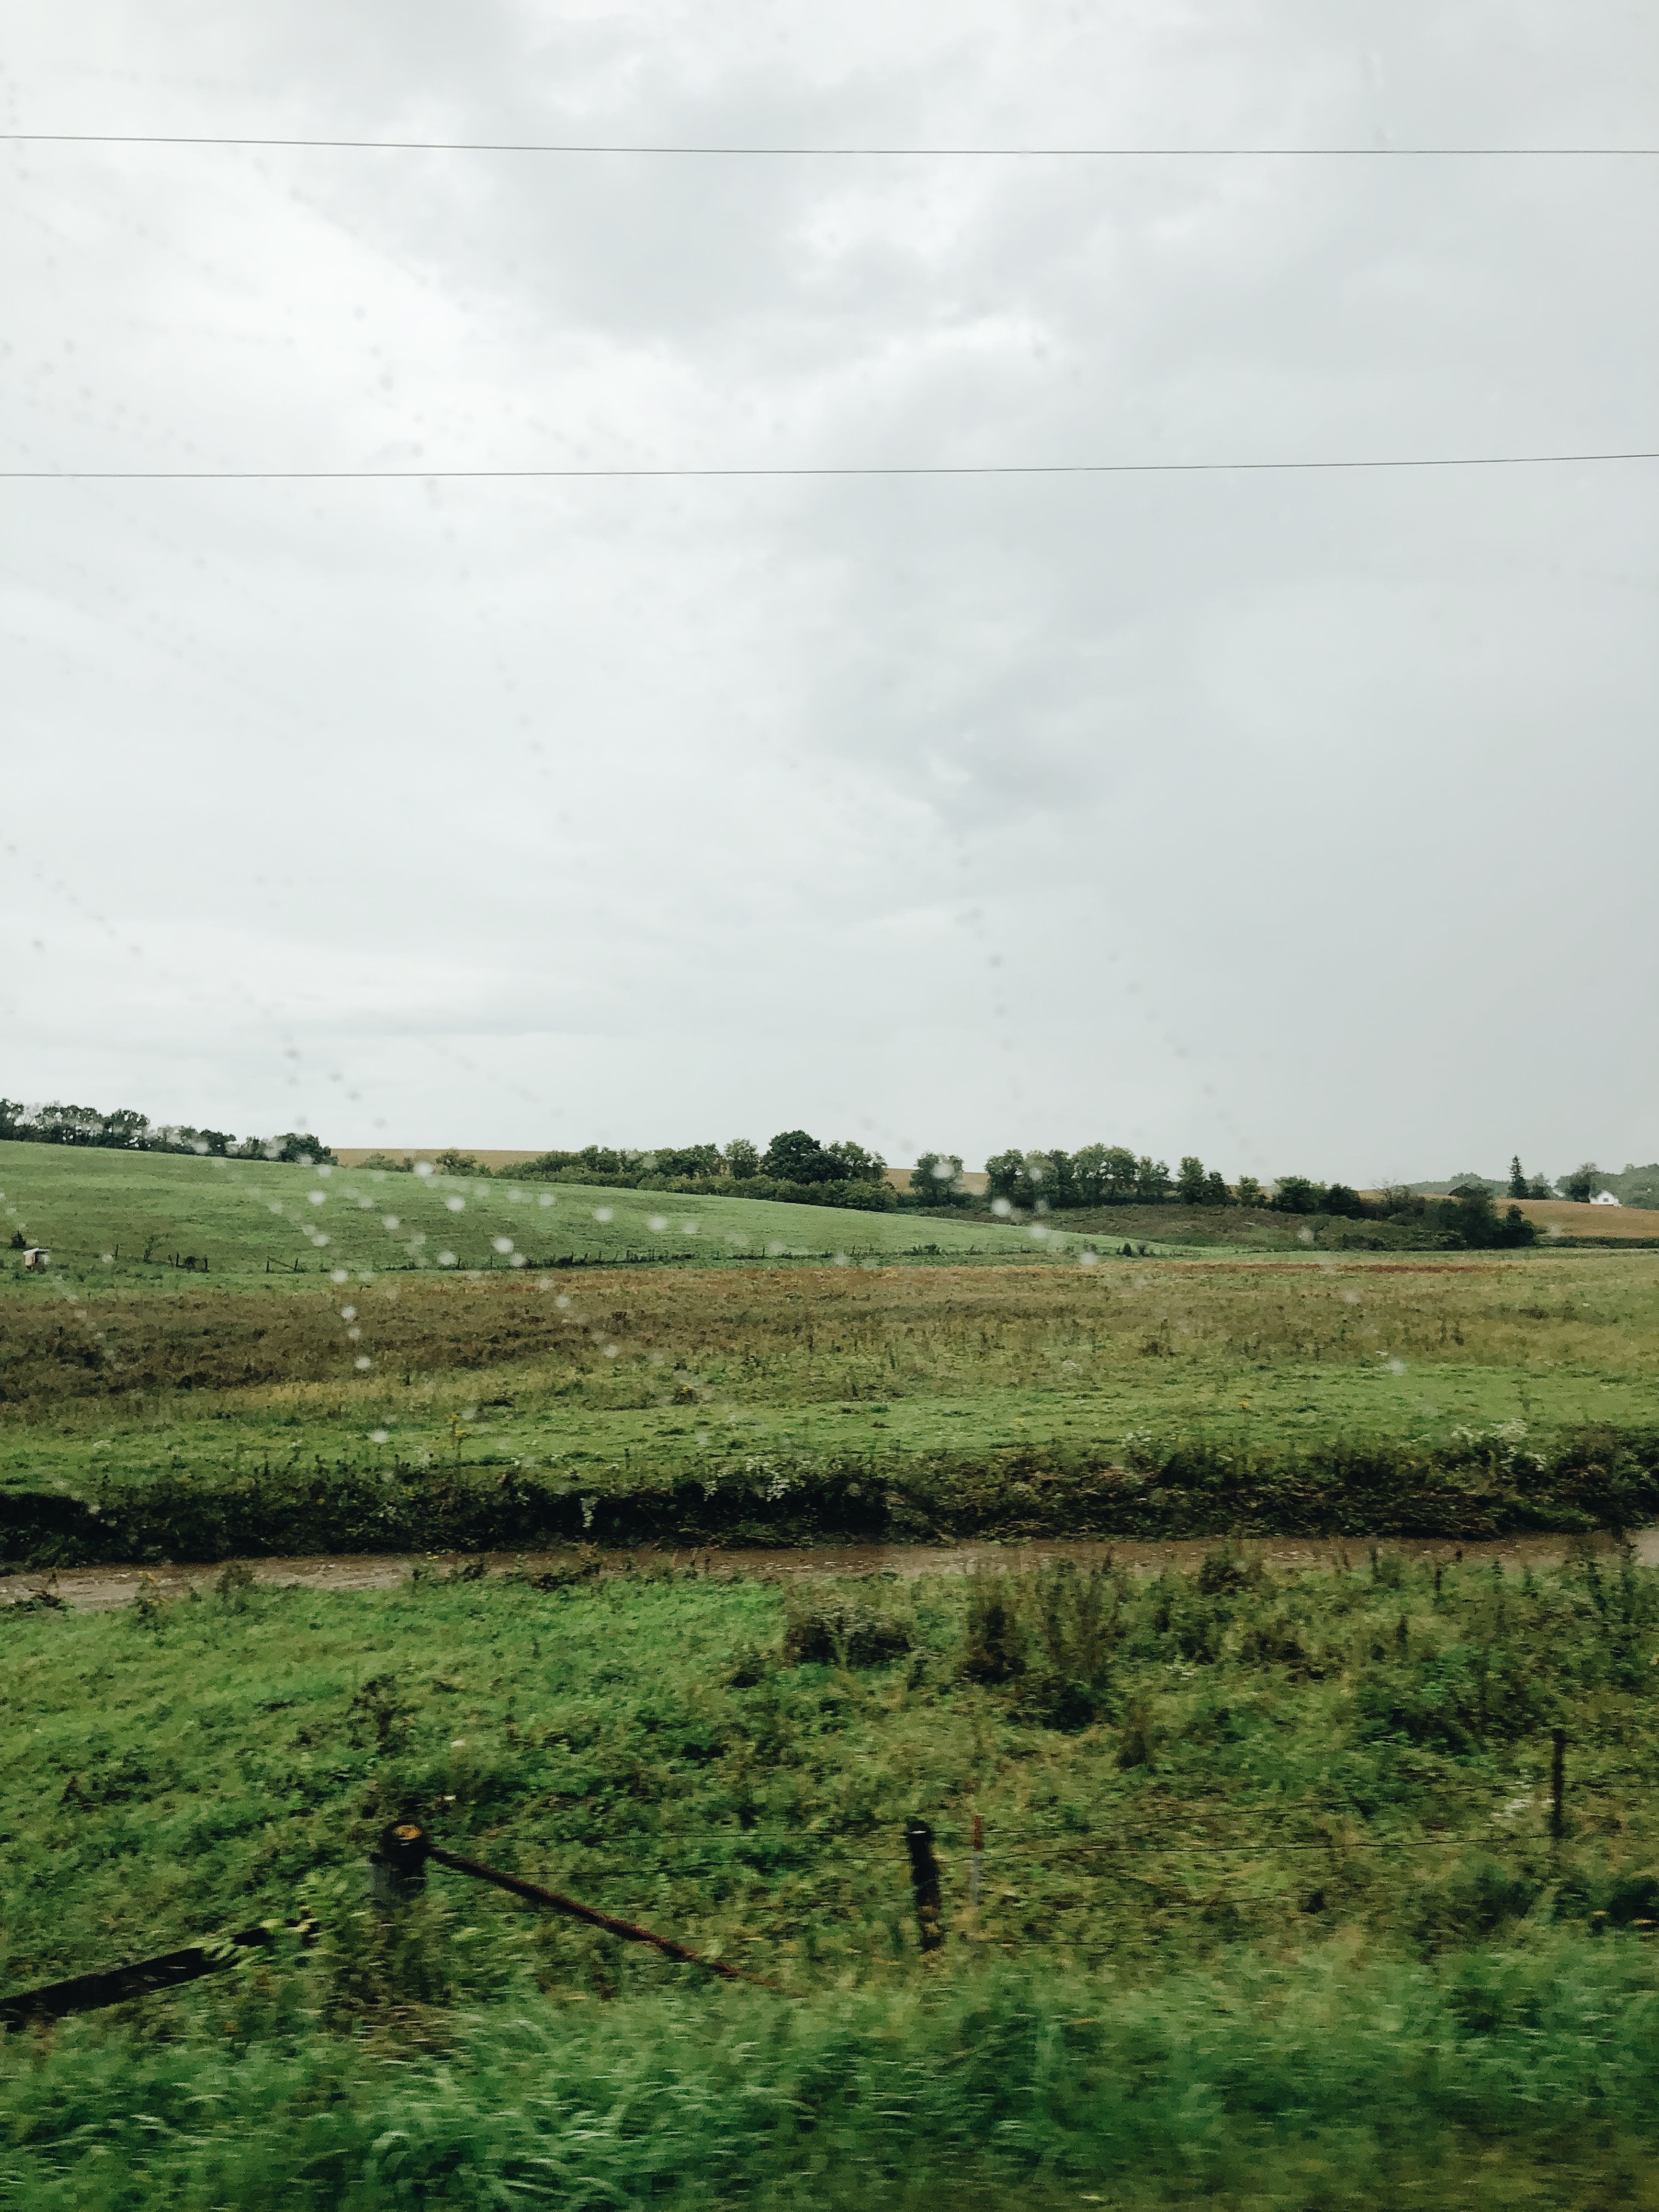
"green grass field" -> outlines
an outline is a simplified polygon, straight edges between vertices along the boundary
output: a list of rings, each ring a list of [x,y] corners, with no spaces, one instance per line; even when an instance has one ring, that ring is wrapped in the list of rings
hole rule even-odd
[[[716,1200],[653,1218],[652,1194],[560,1191],[552,1207],[513,1186],[386,1176],[366,1211],[369,1178],[200,1160],[1,1146],[6,1205],[53,1246],[51,1272],[26,1276],[10,1255],[0,1350],[0,1543],[11,1559],[219,1556],[236,1543],[252,1550],[525,1543],[568,1534],[574,1515],[613,1537],[779,1541],[861,1534],[1206,1533],[1230,1527],[1483,1530],[1649,1518],[1659,1507],[1659,1260],[1647,1254],[1138,1255],[980,1226]],[[161,1264],[163,1250],[208,1258],[206,1274]],[[663,1264],[614,1264],[660,1237]]]
[[[247,1589],[100,1615],[33,1611],[3,1619],[0,1988],[7,1993],[312,1905],[322,1935],[190,1987],[0,2044],[0,2192],[15,2204],[57,2209],[477,2206],[1112,2206],[1279,2208],[1650,2205],[1655,2199],[1659,1577],[1605,1550],[1547,1574],[1409,1567],[1383,1553],[1349,1571],[1278,1577],[1224,1549],[1192,1577],[1076,1574],[814,1586],[806,1594],[645,1571],[599,1580],[574,1556],[564,1588],[428,1580],[379,1597]],[[732,1987],[437,1869],[410,1903],[372,1904],[363,1864],[383,1822],[418,1818],[452,1848],[561,1887],[776,1982],[784,1994]],[[901,1828],[920,1814],[939,1837],[946,1946],[919,1957]],[[1553,1728],[1567,1735],[1565,1834],[1551,1838]],[[981,1895],[971,1901],[967,1844],[974,1813],[986,1823]]]
[[[215,1281],[273,1283],[280,1274],[330,1277],[334,1271],[510,1270],[541,1259],[685,1261],[704,1265],[736,1255],[858,1259],[907,1253],[1009,1255],[1081,1241],[1000,1224],[567,1185],[550,1186],[156,1154],[0,1143],[0,1217],[8,1231],[50,1246],[58,1282],[176,1287],[175,1258],[202,1259]],[[0,1279],[15,1290],[31,1289],[13,1257]]]

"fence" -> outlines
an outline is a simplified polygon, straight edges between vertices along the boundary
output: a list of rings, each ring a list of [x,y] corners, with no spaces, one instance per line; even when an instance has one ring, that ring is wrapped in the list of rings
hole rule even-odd
[[[777,1984],[667,1936],[554,1890],[457,1853],[438,1844],[416,1822],[402,1822],[385,1827],[368,1862],[369,1895],[382,1905],[394,1905],[420,1893],[433,1864],[496,1887],[541,1910],[552,1911],[722,1978],[787,1996]],[[52,2021],[168,1990],[231,1967],[251,1950],[270,1948],[284,1931],[308,1948],[319,1932],[319,1923],[307,1911],[295,1923],[268,1922],[133,1964],[92,1972],[0,2000],[0,2028]],[[903,1832],[920,1954],[926,1958],[945,1947],[942,1879],[932,1826],[918,1816],[908,1820]],[[1558,1851],[1566,1834],[1566,1731],[1553,1729],[1548,1827],[1553,1849]],[[968,1890],[970,1908],[981,1903],[985,1853],[983,1815],[971,1815]],[[1122,1847],[1112,1840],[1091,1844],[1082,1837],[1066,1841],[1073,1851],[1112,1852]],[[1193,1856],[1218,1857],[1237,1850],[1255,1856],[1257,1845],[1199,1847]],[[1422,1848],[1463,1847],[1467,1838],[1424,1839]],[[1412,1848],[1396,1843],[1347,1848]]]

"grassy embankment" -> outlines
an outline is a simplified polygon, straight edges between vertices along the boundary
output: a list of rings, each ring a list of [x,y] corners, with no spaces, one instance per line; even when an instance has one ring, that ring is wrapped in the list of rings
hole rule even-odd
[[[1358,1560],[1354,1571],[1278,1577],[1223,1553],[1196,1576],[871,1584],[787,1600],[769,1586],[633,1575],[563,1587],[418,1583],[380,1598],[255,1590],[100,1616],[36,1613],[5,1619],[2,1989],[15,1989],[313,1905],[322,1939],[173,1995],[7,2039],[0,2060],[0,2191],[34,2209],[476,2206],[1639,2206],[1653,2202],[1658,1920],[1659,1578],[1607,1554],[1537,1577]],[[556,1884],[779,1981],[789,1996],[729,1988],[438,1871],[413,1905],[370,1906],[361,1865],[382,1821],[422,1818],[453,1847]],[[900,1827],[920,1812],[939,1832],[949,1943],[932,1961],[916,1956]],[[1566,1835],[1548,1835],[1549,1729],[1569,1731]],[[969,1905],[965,1843],[973,1810],[988,1824],[983,1904]]]
[[[220,1267],[230,1236],[270,1202],[208,1163],[56,1154],[54,1204],[85,1170],[81,1235],[100,1241],[106,1176],[179,1170],[203,1218],[172,1217],[179,1249],[221,1249],[209,1276],[84,1267],[9,1283],[0,1387],[0,1532],[11,1558],[222,1557],[235,1551],[514,1546],[586,1534],[609,1540],[799,1540],[836,1534],[1206,1534],[1225,1528],[1454,1532],[1638,1522],[1659,1513],[1656,1264],[1645,1255],[1425,1255],[1239,1264],[1105,1256],[1088,1268],[1005,1231],[1000,1249],[935,1253],[899,1266],[761,1261],[774,1216],[814,1211],[709,1200],[710,1218],[744,1218],[747,1264],[453,1272],[377,1268],[350,1241],[390,1236],[348,1179],[330,1178],[325,1206],[310,1208],[305,1171],[263,1169],[284,1206],[331,1222],[329,1275],[270,1277]],[[514,1223],[510,1187],[447,1191],[388,1177],[495,1255],[481,1207]],[[915,1237],[914,1218],[817,1214],[815,1231]],[[17,1158],[44,1148],[7,1147],[7,1204],[21,1205]],[[537,1232],[568,1217],[533,1206]]]

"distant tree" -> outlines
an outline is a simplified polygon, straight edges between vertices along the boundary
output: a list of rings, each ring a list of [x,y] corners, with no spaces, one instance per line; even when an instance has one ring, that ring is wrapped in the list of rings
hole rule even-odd
[[[1236,1188],[1237,1203],[1241,1206],[1260,1207],[1267,1204],[1267,1194],[1256,1177],[1252,1175],[1241,1175]]]
[[[1072,1156],[1070,1165],[1074,1204],[1079,1206],[1097,1207],[1106,1202],[1108,1188],[1108,1150],[1103,1145],[1097,1143],[1081,1147]]]
[[[1202,1204],[1211,1207],[1225,1207],[1233,1205],[1233,1195],[1223,1176],[1217,1170],[1212,1170],[1205,1177]]]
[[[1144,1203],[1161,1203],[1169,1194],[1171,1184],[1167,1162],[1154,1161],[1150,1156],[1143,1156],[1136,1162],[1134,1194],[1137,1200]]]
[[[1517,1153],[1512,1157],[1506,1194],[1512,1200],[1527,1199],[1530,1194],[1530,1187]]]
[[[1297,1175],[1278,1178],[1273,1201],[1275,1210],[1294,1214],[1310,1214],[1323,1210],[1324,1187]]]
[[[1133,1202],[1138,1194],[1139,1165],[1132,1152],[1127,1147],[1119,1146],[1108,1147],[1105,1157],[1106,1203],[1124,1204]]]
[[[413,1163],[408,1157],[392,1157],[377,1150],[368,1154],[360,1164],[367,1171],[412,1173]],[[525,1164],[532,1166],[537,1164]]]
[[[1532,1200],[1548,1200],[1553,1194],[1547,1179],[1540,1175],[1533,1179],[1527,1194]]]
[[[954,1206],[964,1202],[967,1194],[963,1184],[963,1161],[961,1157],[926,1151],[920,1155],[912,1171],[910,1195],[933,1206]]]
[[[1176,1185],[1176,1195],[1180,1202],[1189,1206],[1201,1206],[1205,1201],[1206,1172],[1201,1158],[1189,1154],[1182,1158]]]
[[[985,1169],[988,1179],[988,1196],[994,1200],[1000,1198],[1012,1203],[1021,1202],[1021,1195],[1029,1187],[1026,1180],[1024,1154],[1017,1149],[1011,1149],[987,1159]]]
[[[261,1140],[259,1156],[273,1162],[338,1165],[333,1152],[307,1133],[289,1132]]]
[[[1558,1188],[1564,1197],[1580,1203],[1588,1202],[1594,1195],[1601,1180],[1601,1172],[1594,1162],[1584,1162],[1559,1182]]]
[[[806,1184],[844,1179],[839,1164],[820,1142],[804,1130],[796,1129],[775,1135],[761,1161],[762,1172],[777,1179]]]
[[[101,1140],[106,1117],[96,1109],[54,1102],[42,1106],[34,1118],[33,1133],[40,1141],[65,1145],[97,1146]]]
[[[484,1171],[475,1156],[453,1149],[447,1149],[438,1152],[434,1158],[434,1167],[438,1172],[447,1176],[464,1177],[476,1177]]]
[[[0,1098],[0,1139],[10,1139],[21,1136],[29,1127],[27,1109],[23,1102]]]
[[[1324,1195],[1323,1211],[1334,1216],[1351,1218],[1364,1218],[1367,1210],[1357,1190],[1343,1183],[1336,1182],[1327,1187]]]
[[[725,1148],[724,1163],[726,1174],[735,1180],[746,1180],[758,1172],[760,1164],[760,1154],[756,1146],[748,1139],[738,1139],[731,1141]]]
[[[676,1147],[658,1147],[645,1155],[641,1164],[647,1173],[656,1176],[696,1180],[720,1175],[723,1165],[720,1147],[713,1143]]]
[[[862,1182],[881,1182],[885,1177],[886,1165],[884,1158],[878,1153],[872,1153],[853,1140],[836,1140],[823,1148],[824,1155],[833,1164],[834,1173],[821,1179]]]

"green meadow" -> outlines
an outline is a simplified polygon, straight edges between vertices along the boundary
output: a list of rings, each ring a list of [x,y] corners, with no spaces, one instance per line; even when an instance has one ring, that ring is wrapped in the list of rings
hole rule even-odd
[[[608,1576],[580,1553],[533,1581],[419,1578],[378,1596],[252,1588],[232,1572],[216,1595],[80,1616],[45,1606],[3,1617],[0,1987],[7,1993],[309,1907],[321,1927],[197,1984],[0,2041],[0,2193],[30,2208],[470,2207],[1120,2205],[1271,2208],[1647,2205],[1655,2200],[1659,1580],[1613,1547],[1589,1545],[1558,1571],[1412,1567],[1382,1550],[1344,1569],[1282,1576],[1224,1546],[1193,1575],[1068,1572],[777,1588],[641,1566]],[[375,1902],[364,1865],[386,1821],[420,1820],[450,1848],[572,1893],[776,1985],[733,1985],[434,1868],[418,1896]],[[917,1815],[935,1831],[944,1947],[921,1954],[902,1830]],[[1550,1798],[1553,1729],[1566,1743],[1560,1832]]]
[[[0,1341],[0,1542],[13,1560],[222,1557],[234,1550],[511,1547],[581,1534],[618,1541],[800,1541],[851,1535],[1219,1534],[1229,1528],[1457,1534],[1634,1523],[1659,1511],[1659,1256],[1637,1253],[1187,1255],[999,1227],[726,1200],[665,1201],[653,1194],[531,1188],[14,1145],[0,1148],[6,1206],[53,1251],[50,1270],[29,1275],[7,1254]]]
[[[8,1142],[0,1145],[0,1223],[52,1250],[55,1279],[81,1287],[164,1290],[175,1286],[178,1259],[201,1261],[214,1281],[275,1283],[279,1275],[328,1279],[335,1271],[506,1271],[538,1261],[717,1262],[735,1256],[889,1257],[911,1251],[1005,1256],[1073,1239],[989,1223],[577,1186],[515,1184],[509,1182]]]

